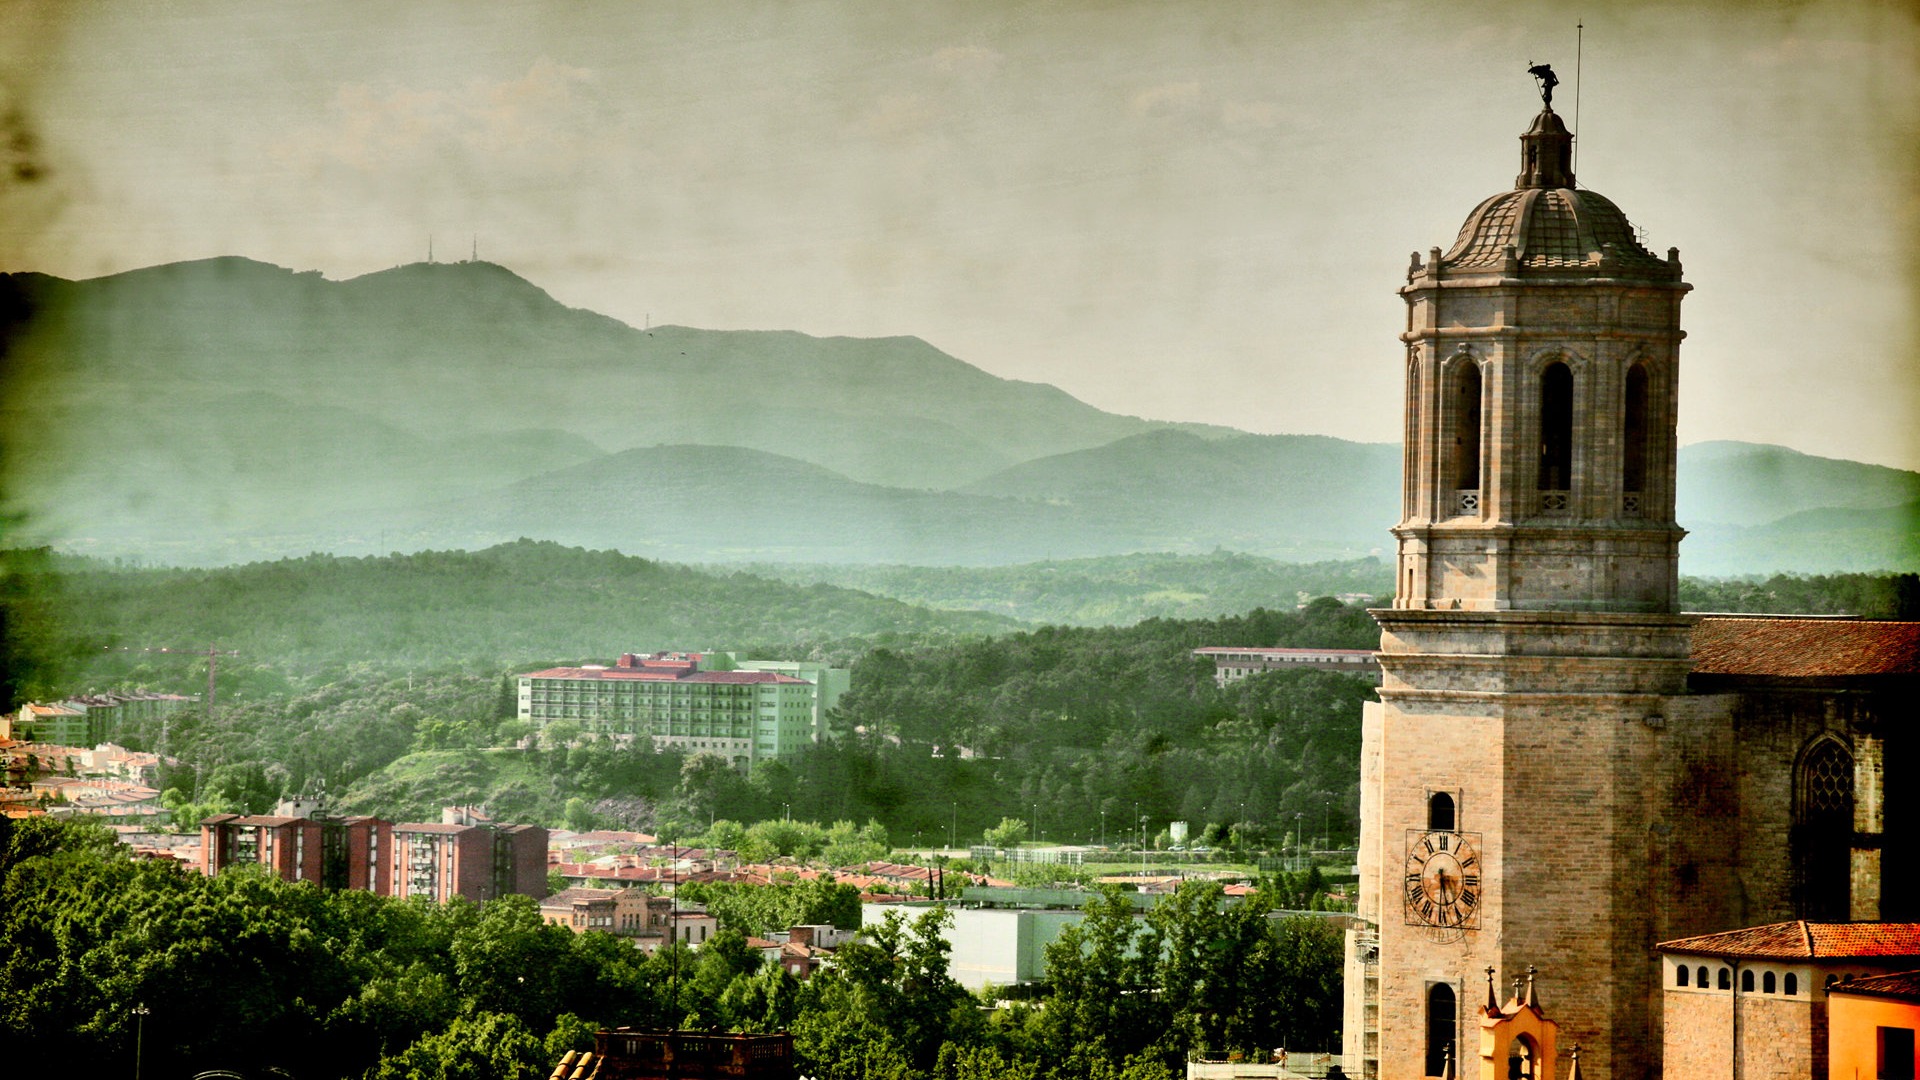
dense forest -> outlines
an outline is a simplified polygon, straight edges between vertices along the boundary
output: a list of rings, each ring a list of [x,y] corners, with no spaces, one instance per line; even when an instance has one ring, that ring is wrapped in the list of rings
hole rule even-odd
[[[167,751],[186,765],[161,781],[184,819],[209,809],[265,810],[280,795],[325,791],[340,808],[420,820],[450,802],[483,803],[512,820],[702,832],[720,819],[876,822],[898,845],[963,842],[1008,817],[1024,819],[1043,840],[1147,839],[1175,819],[1232,836],[1245,845],[1351,841],[1355,828],[1359,711],[1371,688],[1347,675],[1277,671],[1220,690],[1190,649],[1205,644],[1371,647],[1378,635],[1362,605],[1321,598],[1297,608],[1195,619],[1150,618],[1126,626],[1019,629],[999,616],[933,611],[825,584],[795,585],[746,574],[718,576],[619,555],[524,541],[481,552],[294,560],[221,570],[141,570],[16,550],[0,575],[7,687],[14,700],[136,685],[191,694],[205,687],[206,657],[137,649],[221,646],[217,706],[119,732],[130,746]],[[513,718],[512,673],[562,662],[605,661],[624,649],[694,645],[851,664],[854,687],[830,718],[835,738],[789,761],[762,763],[745,775],[707,761],[624,751],[582,732],[534,732]],[[1892,618],[1920,613],[1914,575],[1780,576],[1763,581],[1682,581],[1683,605],[1691,610],[1841,612]],[[1228,591],[1253,568],[1228,557],[1180,561],[1183,575],[1212,566],[1224,577],[1191,579],[1194,590]],[[1086,572],[1109,582],[1127,570],[1104,563]]]
[[[463,668],[476,673],[560,658],[578,659],[654,649],[775,649],[803,655],[840,644],[843,655],[868,642],[912,643],[999,632],[1019,626],[1011,620],[975,612],[939,612],[843,588],[793,585],[743,573],[714,574],[620,554],[525,540],[473,552],[450,551],[357,558],[320,555],[220,569],[142,569],[30,550],[0,551],[0,603],[4,603],[8,700],[64,694],[86,686],[179,679],[181,660],[151,650],[216,647],[239,654],[220,669],[237,677],[245,694],[247,672],[361,665],[386,671]]]
[[[1047,949],[1053,980],[1046,1006],[987,1007],[949,976],[944,909],[890,916],[838,951],[834,964],[800,983],[726,928],[693,954],[672,946],[648,957],[617,938],[544,924],[530,898],[438,905],[283,882],[246,867],[209,879],[168,862],[131,859],[97,826],[42,818],[16,823],[0,818],[0,1032],[9,1071],[28,1076],[73,1071],[178,1075],[216,1068],[299,1077],[361,1077],[372,1080],[538,1080],[566,1050],[589,1047],[594,1029],[617,1025],[793,1032],[801,1073],[825,1080],[1083,1080],[1172,1080],[1189,1051],[1335,1046],[1339,1008],[1341,934],[1324,920],[1270,918],[1276,895],[1265,891],[1228,905],[1215,884],[1193,882],[1137,920],[1126,902],[1110,895],[1090,902],[1084,922]]]
[[[1376,558],[1308,563],[1286,563],[1258,556],[1224,550],[1202,555],[1150,553],[981,567],[882,566],[829,564],[745,564],[741,570],[794,583],[839,585],[938,609],[988,612],[1032,623],[1086,626],[1127,625],[1150,618],[1211,618],[1272,606],[1288,607],[1320,595],[1383,595],[1393,588],[1392,569]]]

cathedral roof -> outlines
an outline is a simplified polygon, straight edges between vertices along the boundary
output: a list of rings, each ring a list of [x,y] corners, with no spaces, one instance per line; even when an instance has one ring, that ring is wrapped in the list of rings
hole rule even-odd
[[[1511,248],[1519,270],[1566,272],[1580,270],[1677,281],[1680,266],[1652,253],[1640,243],[1635,229],[1615,203],[1595,192],[1577,187],[1571,168],[1570,154],[1573,138],[1551,108],[1543,110],[1522,138],[1522,168],[1514,188],[1484,199],[1467,217],[1452,248],[1442,257],[1441,272],[1501,271]]]
[[[1849,959],[1879,957],[1920,957],[1920,923],[1815,923],[1802,920],[1772,924],[1661,942],[1656,947],[1663,951],[1722,957],[1783,960],[1810,959]]]
[[[1695,674],[1803,678],[1920,674],[1920,623],[1874,620],[1710,616],[1701,618],[1692,630],[1691,649]]]

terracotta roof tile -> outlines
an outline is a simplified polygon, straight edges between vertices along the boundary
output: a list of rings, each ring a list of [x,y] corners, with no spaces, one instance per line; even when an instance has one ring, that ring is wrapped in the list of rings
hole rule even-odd
[[[1920,923],[1815,923],[1797,920],[1661,942],[1657,947],[1663,951],[1717,956],[1777,959],[1812,959],[1920,956]]]
[[[596,680],[631,682],[658,682],[682,684],[716,684],[747,685],[754,684],[813,685],[806,680],[774,672],[754,671],[703,671],[603,668],[559,667],[518,675],[517,678],[542,679]]]
[[[1854,979],[1828,987],[1828,995],[1840,993],[1890,998],[1911,1002],[1920,1003],[1920,970]]]
[[[1871,620],[1711,616],[1701,618],[1692,631],[1692,655],[1696,674],[1792,677],[1819,677],[1920,674],[1920,623]]]

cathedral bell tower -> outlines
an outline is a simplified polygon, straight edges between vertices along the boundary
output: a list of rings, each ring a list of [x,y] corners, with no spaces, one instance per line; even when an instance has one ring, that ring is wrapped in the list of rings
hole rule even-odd
[[[1397,609],[1529,610],[1664,612],[1676,609],[1678,528],[1673,517],[1679,302],[1686,291],[1676,250],[1663,259],[1645,250],[1622,211],[1603,196],[1576,187],[1571,167],[1572,135],[1548,107],[1522,136],[1521,170],[1513,187],[1475,206],[1449,251],[1414,256],[1402,294],[1407,306],[1406,415],[1402,520],[1398,527]]]
[[[1523,135],[1516,184],[1474,206],[1450,249],[1413,257],[1404,288],[1405,438],[1396,597],[1380,610],[1382,687],[1363,717],[1359,916],[1347,967],[1346,1070],[1356,1077],[1437,1077],[1464,1053],[1476,984],[1489,968],[1508,976],[1537,965],[1557,987],[1554,1009],[1567,1042],[1590,1047],[1579,1068],[1593,1080],[1648,1080],[1657,1061],[1658,975],[1649,946],[1683,927],[1736,925],[1718,890],[1673,884],[1683,845],[1717,843],[1719,835],[1675,836],[1665,820],[1674,781],[1664,765],[1679,747],[1708,743],[1708,705],[1687,695],[1692,617],[1677,614],[1677,550],[1683,531],[1674,520],[1675,425],[1682,276],[1677,251],[1651,254],[1619,207],[1574,182],[1571,133],[1547,102]]]

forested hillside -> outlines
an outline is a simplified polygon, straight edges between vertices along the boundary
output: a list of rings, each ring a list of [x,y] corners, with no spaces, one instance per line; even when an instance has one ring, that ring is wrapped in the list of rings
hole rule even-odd
[[[1392,593],[1392,569],[1378,558],[1312,563],[1288,563],[1236,552],[1218,551],[1200,555],[1153,553],[1082,559],[1061,559],[994,567],[956,567],[767,563],[746,564],[739,569],[773,578],[805,584],[823,583],[858,589],[934,608],[984,611],[1034,623],[1088,626],[1126,625],[1150,618],[1192,619],[1221,617],[1263,607],[1286,607],[1319,596],[1353,594],[1378,597]]]
[[[1000,616],[934,611],[827,585],[792,585],[749,574],[715,575],[619,555],[525,542],[479,552],[349,559],[322,556],[213,571],[131,569],[16,551],[0,584],[11,693],[38,698],[137,686],[192,694],[205,688],[207,645],[221,647],[218,706],[120,732],[121,741],[174,754],[190,766],[163,782],[197,805],[265,809],[280,795],[324,789],[343,806],[393,817],[428,816],[446,802],[483,802],[518,820],[702,828],[714,818],[878,822],[897,843],[976,836],[1005,817],[1023,818],[1049,839],[1120,838],[1147,816],[1156,832],[1170,819],[1237,829],[1248,842],[1280,842],[1289,831],[1350,840],[1355,826],[1359,711],[1372,688],[1348,675],[1280,671],[1220,689],[1190,650],[1203,645],[1373,647],[1379,634],[1363,605],[1324,598],[1199,619],[1149,618],[1127,626],[1022,628]],[[853,665],[853,688],[829,718],[835,738],[790,761],[764,764],[749,773],[617,748],[584,732],[536,734],[513,718],[512,673],[559,662],[610,661],[622,650],[727,647]],[[1908,577],[1842,575],[1752,582],[1685,582],[1682,596],[1689,609],[1914,615],[1920,588]],[[1197,561],[1103,561],[1067,570],[1099,592],[1132,574],[1213,595],[1298,573],[1295,583],[1343,583],[1370,563],[1289,570],[1225,555]],[[1045,565],[985,580],[1044,594]],[[933,588],[978,588],[967,579],[935,577]]]
[[[291,673],[321,665],[368,665],[389,672],[461,666],[478,674],[541,661],[606,661],[627,650],[773,648],[789,652],[847,639],[912,641],[1002,631],[1018,624],[996,615],[928,610],[828,585],[798,586],[746,574],[713,574],[604,551],[582,551],[547,542],[519,541],[480,551],[346,558],[320,555],[213,570],[133,569],[30,552],[7,553],[5,572],[8,633],[18,653],[8,672],[16,696],[43,696],[130,680],[191,692],[204,683],[204,661],[196,684],[188,659],[141,650],[218,648],[239,653],[221,664],[222,690],[246,694],[251,671],[274,668]]]

